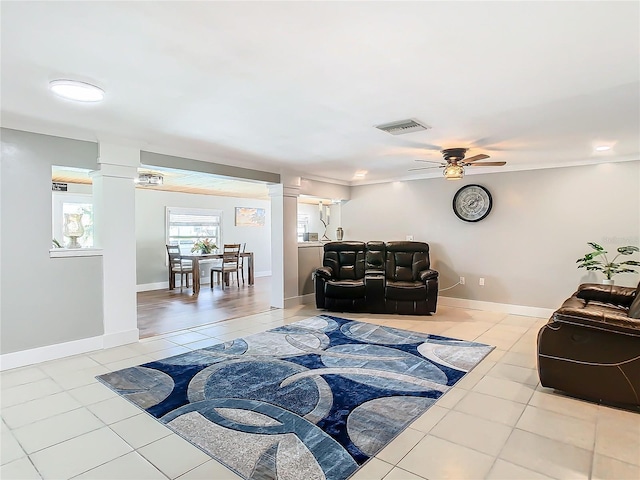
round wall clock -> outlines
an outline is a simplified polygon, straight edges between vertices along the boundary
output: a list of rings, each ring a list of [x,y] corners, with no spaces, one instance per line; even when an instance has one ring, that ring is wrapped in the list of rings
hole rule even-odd
[[[491,195],[487,189],[479,185],[472,184],[464,186],[457,191],[453,199],[453,209],[455,213],[461,220],[469,222],[477,222],[483,219],[490,213],[492,206],[492,199]]]

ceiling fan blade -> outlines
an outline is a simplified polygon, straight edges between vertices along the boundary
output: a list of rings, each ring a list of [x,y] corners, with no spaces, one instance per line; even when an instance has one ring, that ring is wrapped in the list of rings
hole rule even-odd
[[[484,162],[474,163],[469,166],[502,166],[506,164],[506,161],[502,161],[498,162]]]
[[[397,139],[398,143],[402,143],[402,144],[417,148],[429,150],[434,150],[438,151],[442,150],[442,146],[432,144],[424,143],[419,141],[404,139]]]
[[[445,165],[440,165],[438,166],[425,167],[415,168],[410,169],[407,171],[413,171],[429,169],[438,168],[443,168],[444,166]]]
[[[442,164],[442,162],[440,161],[425,160],[421,159],[415,159],[416,162],[435,163],[433,164]]]
[[[490,156],[485,154],[479,154],[468,158],[466,158],[462,161],[465,163],[472,163],[483,159],[490,158]]]

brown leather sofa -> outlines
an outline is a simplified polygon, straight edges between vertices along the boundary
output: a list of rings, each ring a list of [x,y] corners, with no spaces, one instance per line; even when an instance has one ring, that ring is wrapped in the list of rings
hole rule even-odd
[[[538,333],[538,371],[542,385],[588,400],[640,411],[640,282],[637,288],[595,284],[582,284],[574,294],[554,313],[549,321]]]
[[[317,308],[339,311],[428,315],[436,311],[438,287],[438,272],[430,269],[429,244],[422,242],[401,241],[387,242],[374,241],[370,242],[343,241],[324,244],[323,266],[315,270],[314,275],[316,302]]]

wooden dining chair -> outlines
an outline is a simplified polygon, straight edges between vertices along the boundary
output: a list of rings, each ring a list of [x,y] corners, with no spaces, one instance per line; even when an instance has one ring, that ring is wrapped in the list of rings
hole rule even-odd
[[[169,261],[169,289],[175,289],[175,276],[180,274],[180,285],[181,291],[184,284],[189,288],[189,274],[191,274],[193,281],[193,265],[191,261],[182,259],[179,246],[175,245],[166,245]]]
[[[239,287],[239,262],[240,244],[224,244],[222,255],[222,262],[218,265],[211,266],[210,279],[211,288],[213,288],[214,282],[214,272],[219,279],[223,290],[224,290],[225,284],[229,274],[235,272],[236,276],[236,283]]]
[[[242,279],[243,285],[245,284],[244,269],[244,257],[241,255],[238,257],[239,263],[239,268]],[[246,242],[241,244],[240,253],[241,254],[246,253],[245,252],[246,248]]]

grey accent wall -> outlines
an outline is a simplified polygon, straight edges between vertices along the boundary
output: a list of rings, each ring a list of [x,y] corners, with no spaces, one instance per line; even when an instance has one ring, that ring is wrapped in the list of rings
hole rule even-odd
[[[79,141],[7,129],[2,129],[0,133],[2,150],[0,203],[2,220],[0,234],[2,238],[1,265],[1,303],[0,350],[3,354],[101,335],[103,331],[102,257],[50,258],[51,238],[51,165],[58,165],[97,169],[98,147],[96,143]]]
[[[147,165],[193,171],[207,173],[240,179],[257,181],[261,182],[276,183],[280,183],[280,175],[274,173],[215,163],[155,153],[151,152],[141,151],[141,164]]]
[[[271,274],[271,226],[270,218],[271,202],[267,200],[179,193],[137,188],[136,193],[136,241],[137,285],[143,285],[168,281],[166,261],[166,207],[214,209],[222,210],[222,240],[226,243],[246,243],[246,251],[254,251],[254,265],[256,274]],[[265,227],[235,227],[235,207],[249,207],[264,208],[266,212]],[[208,278],[207,268],[205,274]]]
[[[349,200],[351,193],[351,187],[345,185],[335,184],[314,180],[303,178],[301,178],[300,187],[300,194],[335,200]]]
[[[640,221],[640,161],[628,162],[542,170],[466,176],[462,181],[448,181],[442,178],[353,187],[350,200],[342,206],[342,219],[346,240],[404,240],[408,234],[431,245],[432,266],[440,272],[440,288],[452,286],[464,275],[466,284],[441,293],[446,296],[492,302],[556,309],[582,282],[601,281],[603,275],[576,269],[575,261],[590,249],[585,243],[591,241],[601,244],[611,252],[618,246],[639,243]],[[467,223],[458,219],[452,211],[452,199],[457,190],[465,184],[479,184],[488,188],[494,199],[493,209],[488,217],[477,223]],[[616,284],[634,286],[638,283],[638,275],[624,274],[616,277]],[[479,286],[479,277],[485,278],[485,287]]]

